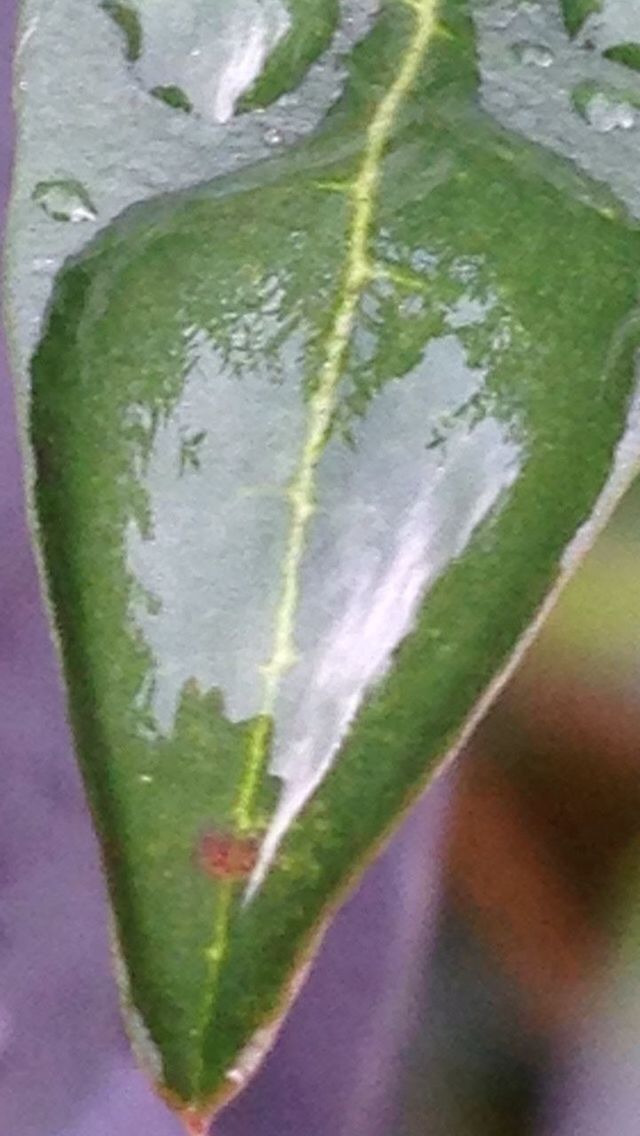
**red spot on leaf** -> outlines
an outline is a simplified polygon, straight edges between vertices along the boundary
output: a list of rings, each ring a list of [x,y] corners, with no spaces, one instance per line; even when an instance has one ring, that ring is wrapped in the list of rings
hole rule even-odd
[[[227,832],[213,831],[204,834],[200,840],[198,851],[198,862],[204,872],[218,880],[240,880],[249,876],[256,865],[259,848],[258,841],[253,837],[241,837]]]
[[[211,1121],[211,1117],[205,1114],[200,1113],[191,1107],[183,1111],[180,1115],[186,1131],[186,1136],[205,1136],[209,1133]]]

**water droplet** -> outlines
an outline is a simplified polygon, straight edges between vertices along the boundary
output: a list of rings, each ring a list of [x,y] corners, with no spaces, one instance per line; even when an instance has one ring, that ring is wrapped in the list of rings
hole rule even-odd
[[[603,54],[605,58],[621,64],[630,68],[636,71],[640,71],[640,44],[632,42],[615,44],[604,50]]]
[[[264,132],[264,141],[271,146],[277,146],[282,144],[284,140],[282,132],[277,127],[273,126],[268,128]]]
[[[81,183],[73,179],[53,179],[39,182],[35,187],[32,194],[32,200],[39,205],[50,218],[57,221],[75,223],[89,221],[95,221],[97,217],[97,211],[88,193]]]
[[[139,774],[139,781],[144,784],[152,784],[154,779],[152,775],[148,774]]]
[[[576,87],[571,95],[574,107],[584,120],[600,133],[608,133],[619,129],[628,130],[634,127],[636,123],[638,107],[632,101],[613,89],[596,87],[594,83],[588,82]]]
[[[35,15],[29,22],[20,37],[16,47],[15,53],[16,59],[22,57],[27,47],[37,30],[40,23],[40,17]]]
[[[264,1057],[271,1047],[277,1032],[278,1026],[271,1025],[256,1032],[251,1040],[240,1054],[237,1064],[226,1071],[226,1079],[236,1086],[241,1087],[252,1077],[259,1067]],[[307,976],[308,968],[304,967],[302,973],[302,981]]]
[[[412,269],[418,273],[427,273],[438,267],[438,257],[433,253],[425,249],[417,248],[412,253],[410,257],[410,265]]]
[[[260,74],[274,46],[287,31],[288,23],[282,5],[256,4],[256,11],[250,20],[234,9],[234,5],[218,5],[200,0],[181,0],[180,4],[141,3],[137,0],[102,0],[102,9],[117,26],[122,38],[124,58],[143,90],[175,110],[193,113],[215,122],[226,122],[232,117],[238,98],[250,88]]]
[[[522,63],[526,65],[531,65],[546,69],[552,65],[554,61],[554,57],[552,51],[546,46],[542,44],[527,41],[523,41],[514,45],[513,52],[516,58]]]
[[[125,56],[129,62],[135,62],[141,55],[143,38],[139,15],[131,6],[118,0],[103,0],[102,7],[106,14],[110,16],[121,32],[124,37],[125,45]]]
[[[172,109],[180,110],[186,113],[191,113],[193,108],[191,102],[185,93],[180,87],[172,85],[166,86],[158,86],[152,89],[150,93],[153,97],[163,102]]]
[[[423,296],[418,295],[414,295],[408,297],[401,302],[398,309],[401,318],[408,319],[415,318],[423,314],[425,307],[425,301]]]
[[[588,119],[591,125],[597,130],[604,133],[619,129],[627,130],[634,127],[636,120],[636,115],[633,107],[628,102],[612,103],[604,96],[598,95],[590,102],[588,110]]]
[[[245,1078],[242,1072],[239,1068],[232,1068],[227,1072],[226,1077],[230,1082],[240,1087],[244,1084]]]
[[[575,38],[590,22],[592,18],[600,13],[602,8],[602,0],[561,0],[561,7],[566,29],[571,38]]]

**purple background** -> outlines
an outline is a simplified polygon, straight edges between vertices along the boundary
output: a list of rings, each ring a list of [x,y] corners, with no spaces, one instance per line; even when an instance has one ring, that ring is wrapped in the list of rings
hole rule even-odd
[[[0,330],[0,766],[3,792],[0,804],[0,1136],[176,1136],[179,1126],[136,1069],[123,1033],[108,956],[105,901],[93,836],[72,754],[57,663],[46,626],[24,515],[19,457],[5,343]],[[354,1136],[385,1131],[385,1103],[412,1003],[412,986],[432,930],[437,868],[435,850],[447,789],[445,781],[414,814],[333,925],[307,985],[263,1071],[245,1095],[226,1112],[217,1129],[221,1136]],[[0,211],[6,207],[12,138],[9,80],[15,17],[15,0],[0,0]]]

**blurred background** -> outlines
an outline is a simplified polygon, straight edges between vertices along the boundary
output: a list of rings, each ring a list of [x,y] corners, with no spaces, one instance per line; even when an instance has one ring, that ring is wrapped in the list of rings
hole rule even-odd
[[[252,1086],[219,1120],[217,1136],[634,1136],[640,1132],[640,628],[640,485],[632,490],[557,608],[540,640],[457,763],[431,788],[336,921],[273,1053]],[[46,628],[25,522],[6,345],[0,341],[0,1063],[0,1136],[177,1136],[178,1126],[135,1067],[122,1029],[108,957],[105,902],[93,838],[72,756],[57,665]],[[8,80],[15,14],[14,0],[0,0],[0,210],[6,206],[12,136]]]

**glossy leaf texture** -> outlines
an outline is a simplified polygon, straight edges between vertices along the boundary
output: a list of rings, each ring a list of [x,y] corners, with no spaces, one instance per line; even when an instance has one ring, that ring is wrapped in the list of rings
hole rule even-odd
[[[578,34],[589,17],[601,12],[603,5],[603,0],[561,0],[561,6],[565,22],[567,29],[572,36]]]
[[[636,225],[609,193],[557,158],[503,130],[479,106],[474,28],[464,0],[386,0],[371,31],[352,54],[345,93],[312,138],[247,171],[129,209],[60,272],[32,370],[31,436],[37,461],[36,505],[52,605],[64,661],[78,749],[103,847],[130,1003],[152,1042],[157,1082],[175,1103],[200,1108],[238,1088],[255,1066],[322,926],[352,879],[460,735],[566,565],[565,550],[602,495],[620,445],[637,457],[634,406],[639,239]]]
[[[142,89],[175,109],[196,113],[213,121],[225,121],[230,118],[239,95],[251,88],[243,97],[243,106],[265,106],[299,82],[309,66],[329,45],[338,21],[338,0],[290,0],[286,11],[277,0],[237,9],[235,17],[224,11],[225,5],[207,0],[183,0],[178,4],[160,4],[155,0],[101,0],[102,9],[120,31],[123,54]],[[211,77],[221,70],[222,78],[214,84]]]
[[[338,25],[340,0],[291,0],[289,7],[290,25],[282,39],[268,59],[265,68],[240,104],[246,108],[267,105],[301,80],[310,64],[315,61],[329,45]]]

